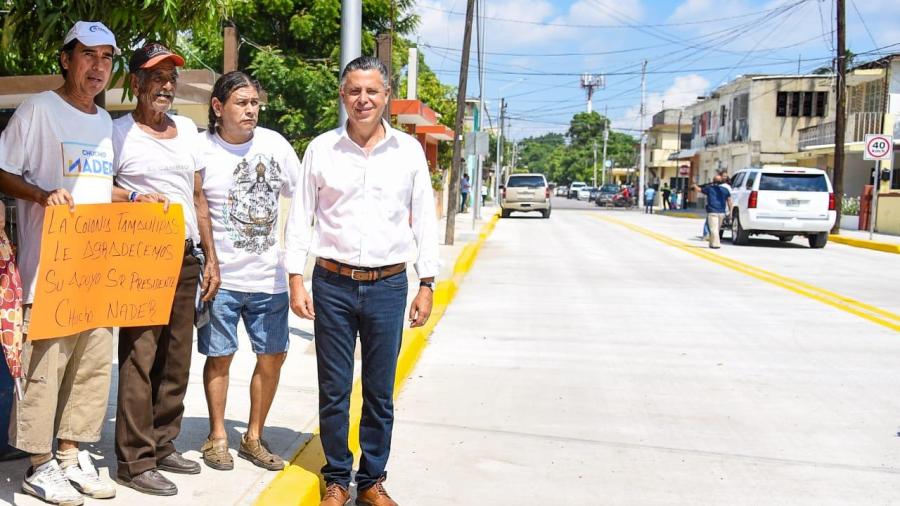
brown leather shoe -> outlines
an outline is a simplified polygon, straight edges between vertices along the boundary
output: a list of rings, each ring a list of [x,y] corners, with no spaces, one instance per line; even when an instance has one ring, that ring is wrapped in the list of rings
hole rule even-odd
[[[327,485],[326,492],[319,506],[343,506],[349,502],[351,496],[350,495],[349,490],[336,483],[331,483]]]
[[[378,481],[376,484],[363,490],[358,492],[356,503],[357,506],[398,506],[398,503],[391,498],[383,487],[382,481]]]

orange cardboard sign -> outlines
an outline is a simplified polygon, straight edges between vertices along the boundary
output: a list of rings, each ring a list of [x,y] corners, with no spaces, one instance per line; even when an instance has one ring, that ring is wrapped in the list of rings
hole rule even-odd
[[[40,262],[28,334],[29,339],[59,338],[97,327],[155,325],[167,324],[184,254],[185,228],[181,206],[173,203],[165,213],[162,204],[138,203],[76,205],[74,214],[64,206],[50,206],[46,208],[43,225]]]

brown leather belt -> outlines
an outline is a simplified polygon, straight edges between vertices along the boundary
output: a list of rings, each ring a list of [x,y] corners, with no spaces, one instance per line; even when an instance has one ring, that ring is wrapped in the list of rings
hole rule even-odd
[[[316,264],[331,272],[344,276],[349,277],[355,281],[374,281],[400,273],[406,270],[406,263],[400,263],[381,267],[369,268],[359,267],[341,263],[322,258],[316,258]]]

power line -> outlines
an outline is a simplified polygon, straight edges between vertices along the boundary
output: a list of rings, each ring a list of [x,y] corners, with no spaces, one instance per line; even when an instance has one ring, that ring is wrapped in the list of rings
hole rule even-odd
[[[865,30],[873,44],[876,48],[878,45],[870,30],[860,12],[854,0],[851,0],[851,4],[860,20]]]
[[[537,26],[548,26],[574,28],[585,28],[589,29],[604,28],[635,28],[635,26],[646,27],[670,27],[689,26],[703,24],[711,24],[729,20],[749,17],[779,9],[780,7],[741,14],[737,15],[699,20],[673,23],[641,24],[637,25],[631,24],[592,24],[560,23],[536,21],[532,21],[494,16],[483,16],[484,19],[509,23],[522,24]],[[456,11],[421,5],[420,8],[444,13],[456,16],[464,16],[465,14]]]

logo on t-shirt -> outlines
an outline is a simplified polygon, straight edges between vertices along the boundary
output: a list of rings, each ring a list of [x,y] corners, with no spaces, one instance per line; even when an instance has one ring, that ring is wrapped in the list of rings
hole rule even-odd
[[[75,142],[66,141],[61,143],[63,158],[63,177],[79,177],[88,176],[92,177],[113,178],[113,153],[105,147]]]
[[[228,194],[228,200],[225,205],[224,216],[225,226],[236,249],[242,249],[250,253],[261,254],[276,244],[275,226],[277,222],[279,198],[282,185],[282,170],[278,162],[259,153],[249,160],[244,159],[237,166],[233,173],[234,183]]]

